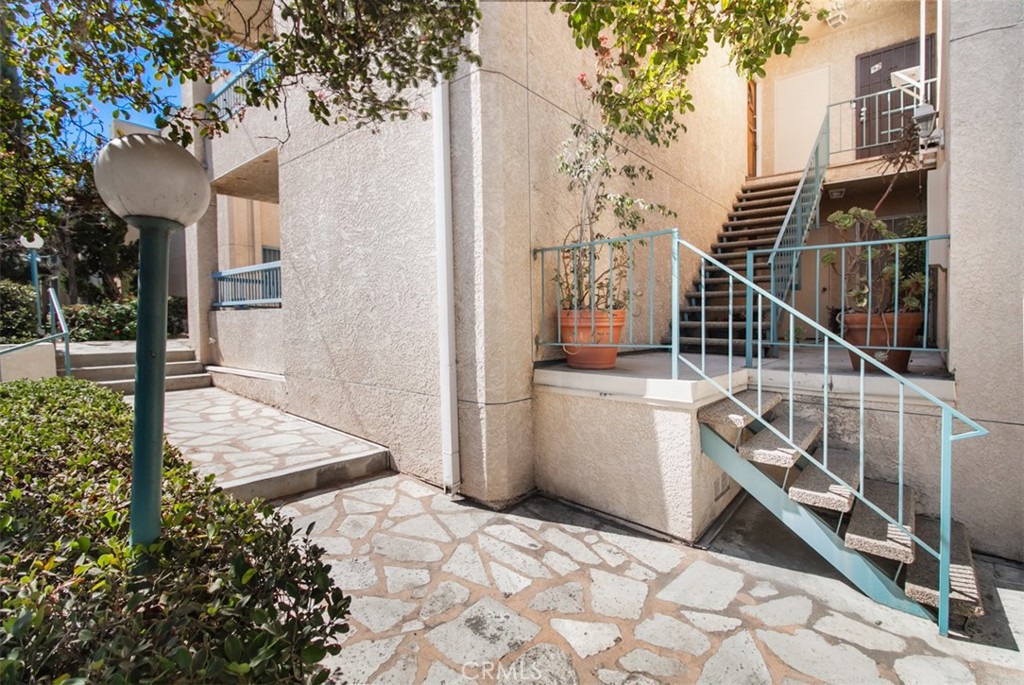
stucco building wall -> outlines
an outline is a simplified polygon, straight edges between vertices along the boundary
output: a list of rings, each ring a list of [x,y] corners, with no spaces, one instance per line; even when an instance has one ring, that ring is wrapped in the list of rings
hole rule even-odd
[[[1024,356],[1022,303],[1024,299],[1024,244],[1019,217],[1024,216],[1024,198],[1019,190],[1024,173],[1024,103],[1019,89],[1009,85],[1018,83],[1024,66],[1024,8],[1019,2],[953,3],[950,14],[949,83],[949,109],[946,117],[947,155],[949,166],[948,212],[951,241],[949,260],[950,323],[949,330],[949,365],[956,375],[958,408],[990,429],[990,436],[969,440],[959,454],[969,465],[953,483],[971,494],[972,532],[982,549],[1016,559],[1024,559],[1024,460],[1021,400],[1024,395]]]

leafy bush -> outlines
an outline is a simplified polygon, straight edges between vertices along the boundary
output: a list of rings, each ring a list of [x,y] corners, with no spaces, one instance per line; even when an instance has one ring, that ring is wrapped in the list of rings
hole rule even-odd
[[[35,306],[35,295],[31,286],[20,284],[7,280],[0,280],[0,343],[12,343],[23,342],[37,338]]]
[[[163,533],[149,548],[128,546],[133,413],[120,396],[87,381],[61,378],[0,384],[0,682],[7,683],[213,683],[325,682],[330,674],[317,662],[339,649],[334,638],[345,631],[349,600],[332,583],[321,551],[304,537],[293,539],[292,526],[266,504],[238,502],[215,487],[211,478],[202,481],[171,445],[164,448]]]
[[[137,333],[137,299],[92,305],[69,305],[64,308],[67,322],[71,331],[71,339],[75,341],[135,340]],[[185,297],[173,296],[168,299],[168,335],[174,337],[181,335],[187,331],[187,301]]]

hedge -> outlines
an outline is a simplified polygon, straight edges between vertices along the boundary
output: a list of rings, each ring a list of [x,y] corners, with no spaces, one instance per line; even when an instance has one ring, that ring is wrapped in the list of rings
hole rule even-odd
[[[0,343],[17,343],[29,341],[38,337],[36,329],[35,297],[31,286],[20,284],[7,280],[0,280]]]
[[[73,341],[135,340],[137,332],[137,300],[131,299],[118,302],[111,302],[93,305],[68,305],[63,308]],[[187,306],[185,297],[171,296],[168,302],[168,336],[178,336],[187,331]]]
[[[238,502],[218,489],[211,478],[201,480],[173,446],[164,445],[163,535],[150,547],[128,545],[132,411],[119,395],[86,381],[62,378],[0,384],[0,683],[246,683],[325,682],[330,674],[317,662],[340,649],[337,640],[347,629],[348,598],[333,584],[319,549],[305,535],[294,536],[291,524],[266,504]]]

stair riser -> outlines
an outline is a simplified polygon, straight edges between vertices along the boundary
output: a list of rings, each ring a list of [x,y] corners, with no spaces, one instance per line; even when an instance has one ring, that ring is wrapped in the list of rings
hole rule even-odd
[[[135,365],[135,351],[124,352],[76,353],[72,353],[72,367],[77,368],[84,368],[101,366]],[[195,354],[193,350],[168,349],[166,353],[166,362],[178,362],[195,361]],[[57,352],[57,367],[63,367],[63,357],[62,350]]]
[[[135,365],[123,365],[125,366],[72,368],[72,376],[97,382],[108,381],[131,380],[135,378]],[[187,362],[169,362],[166,366],[165,376],[169,377],[183,375],[191,375],[203,373],[203,366],[197,362]]]
[[[212,386],[212,380],[209,374],[204,374],[198,375],[176,376],[165,378],[165,392],[194,389]],[[134,394],[135,390],[135,384],[134,380],[121,380],[117,381],[112,381],[100,382],[99,384],[109,389],[128,394]]]

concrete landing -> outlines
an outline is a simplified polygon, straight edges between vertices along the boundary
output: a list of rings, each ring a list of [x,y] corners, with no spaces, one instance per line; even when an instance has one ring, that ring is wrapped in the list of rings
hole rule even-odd
[[[389,467],[389,454],[386,448],[216,388],[203,388],[166,394],[165,428],[169,441],[180,449],[184,457],[193,463],[201,475],[214,475],[219,485],[239,498],[277,498],[348,482],[386,471]]]

